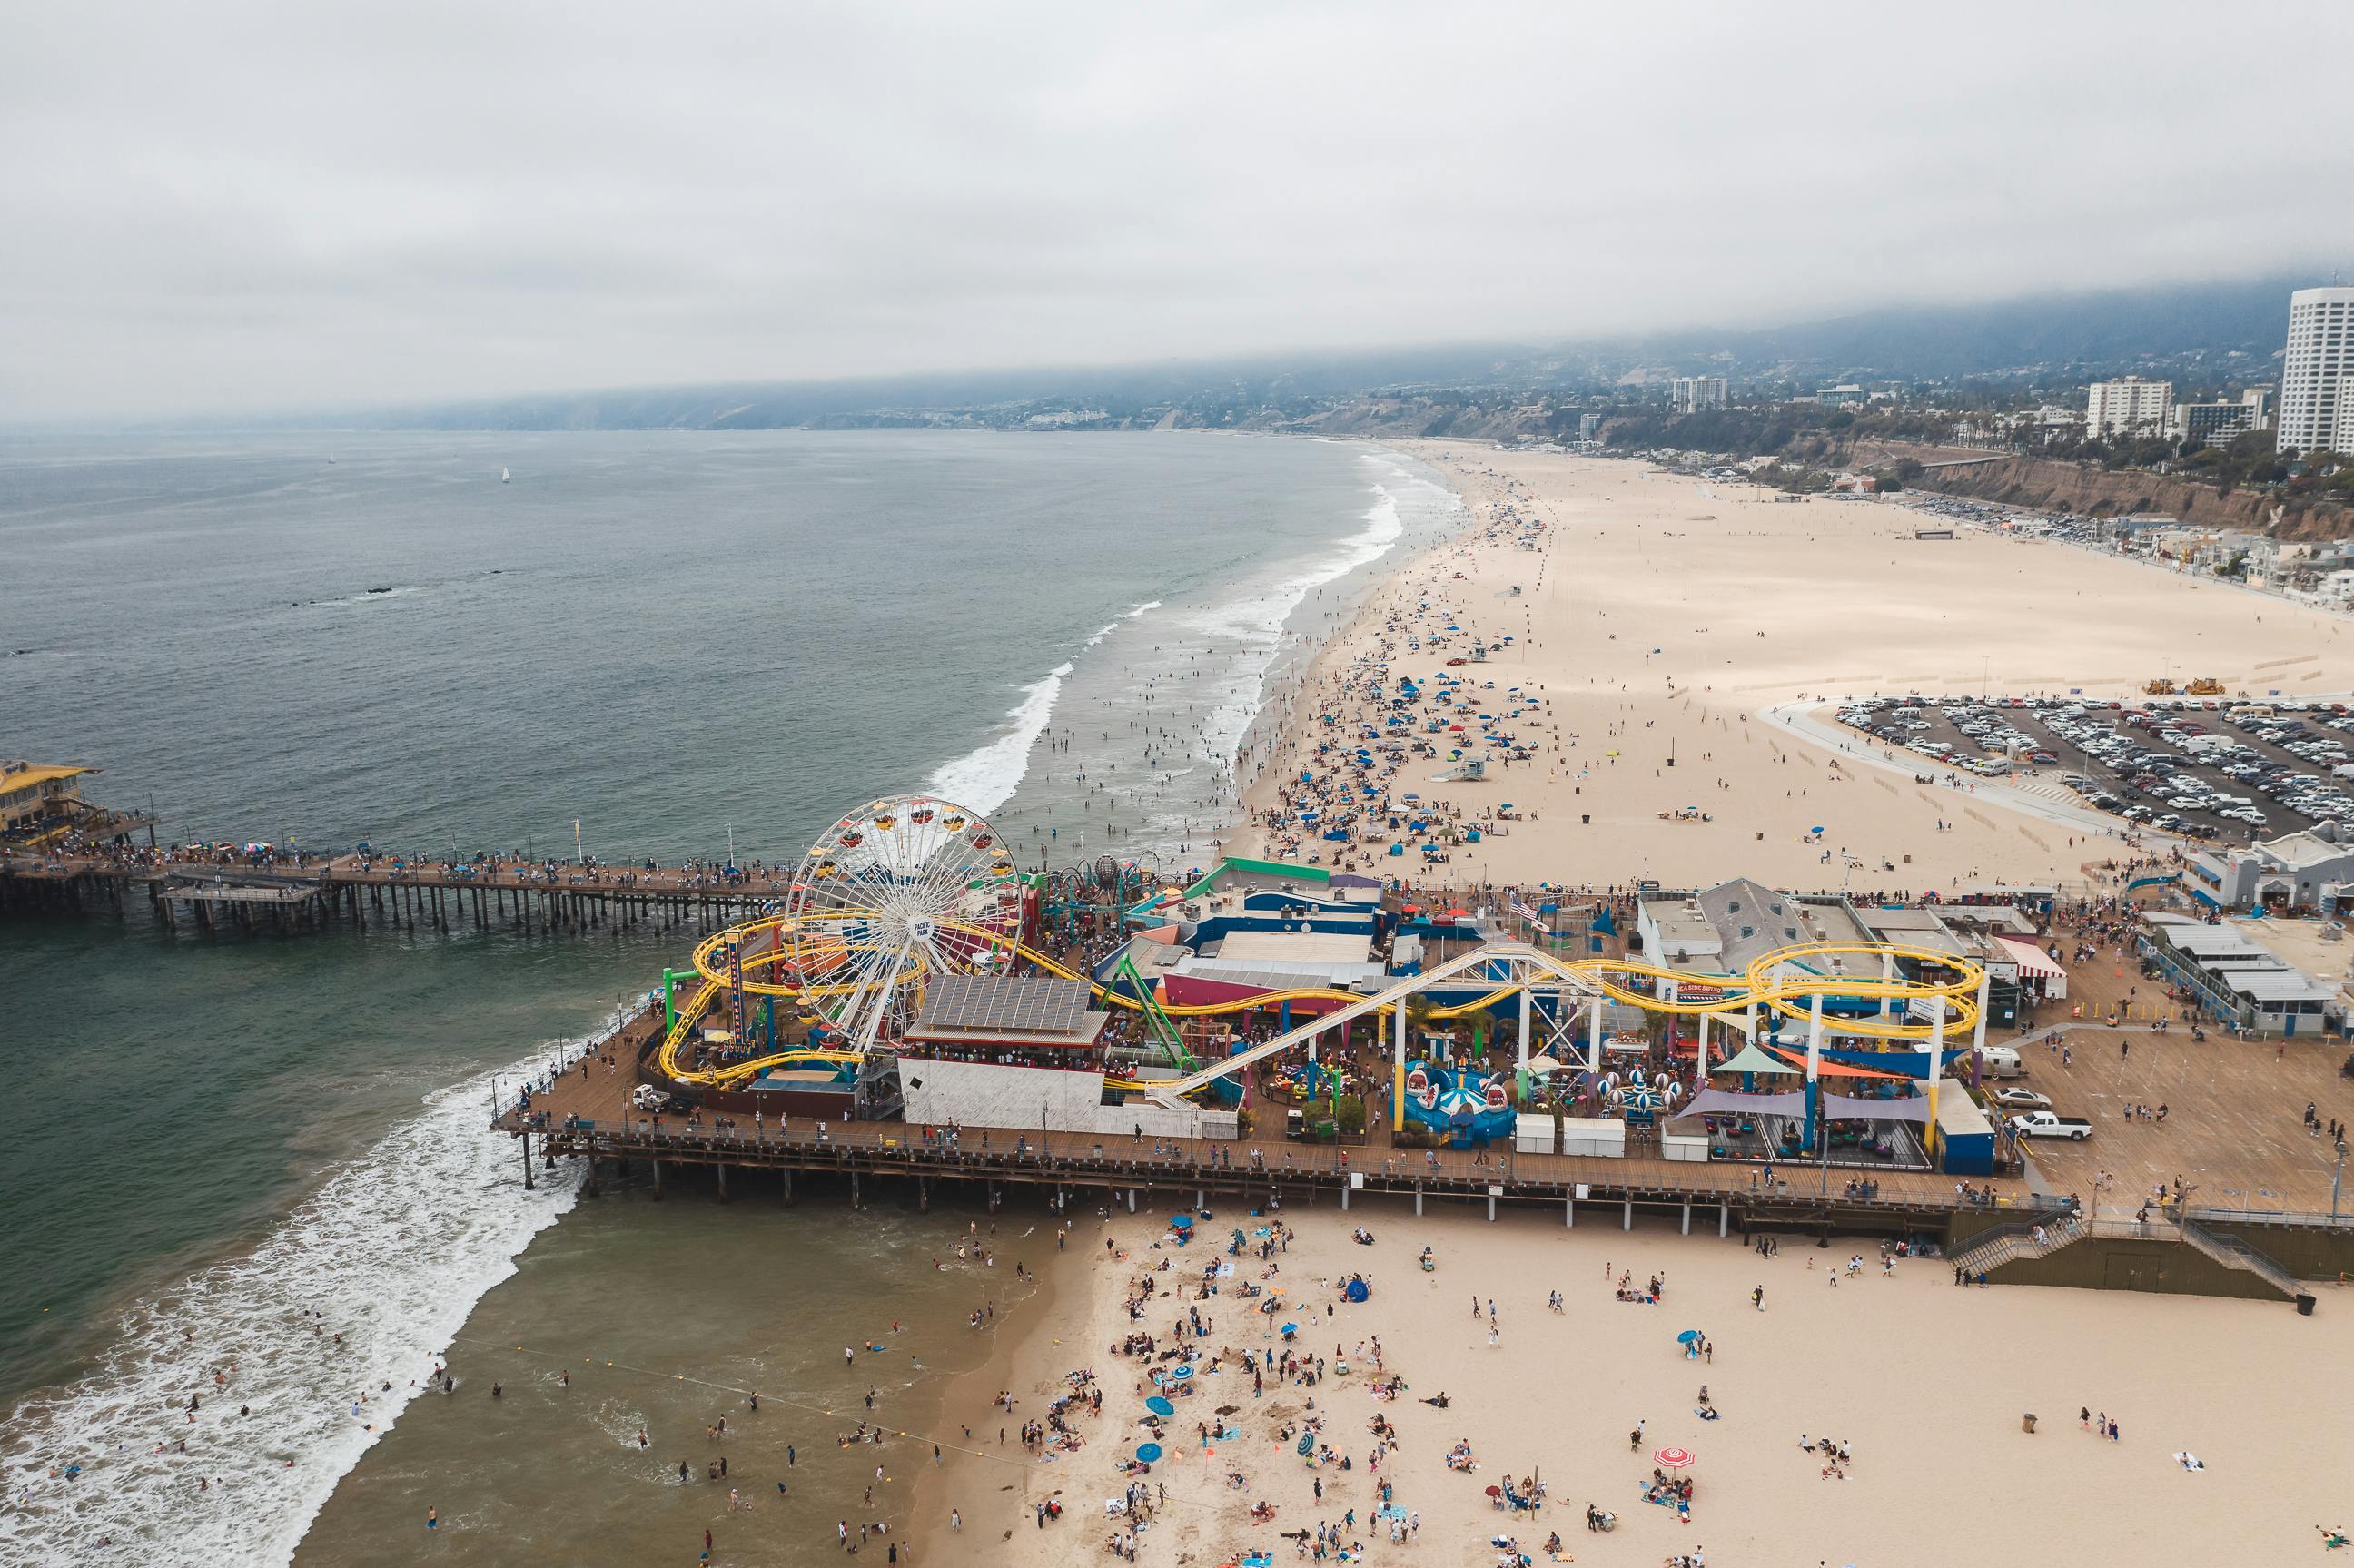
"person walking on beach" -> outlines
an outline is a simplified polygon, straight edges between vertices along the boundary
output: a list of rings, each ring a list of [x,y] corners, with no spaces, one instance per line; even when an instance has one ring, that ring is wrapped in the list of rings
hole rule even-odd
[[[1753,1288],[1752,1296],[1753,1305],[1756,1310],[1762,1312],[1764,1308],[1763,1305],[1764,1292],[1762,1284]]]

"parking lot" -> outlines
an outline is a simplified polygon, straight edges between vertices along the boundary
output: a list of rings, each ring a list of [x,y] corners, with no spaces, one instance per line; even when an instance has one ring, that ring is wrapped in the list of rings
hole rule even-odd
[[[2354,824],[2354,764],[2346,747],[2354,729],[2354,710],[2346,704],[2155,697],[2141,705],[1942,697],[1882,698],[1840,709],[1840,722],[1919,757],[1924,771],[2001,778],[2027,772],[2057,779],[2094,808],[2165,832],[2233,843],[2276,836],[2325,821]]]

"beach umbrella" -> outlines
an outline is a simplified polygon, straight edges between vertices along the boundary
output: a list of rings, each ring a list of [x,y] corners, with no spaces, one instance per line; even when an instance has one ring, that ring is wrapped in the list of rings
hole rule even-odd
[[[1163,1417],[1173,1415],[1174,1408],[1172,1402],[1156,1394],[1146,1401],[1146,1408],[1153,1414]]]
[[[1141,1462],[1149,1464],[1157,1461],[1161,1457],[1163,1451],[1161,1446],[1157,1444],[1149,1443],[1139,1446],[1136,1451],[1136,1457]]]
[[[1190,1215],[1180,1214],[1172,1216],[1169,1223],[1174,1228],[1182,1230],[1193,1228],[1194,1221]]]
[[[1313,1433],[1303,1433],[1296,1447],[1296,1452],[1303,1457],[1313,1454],[1315,1445]]]
[[[1294,1322],[1288,1322],[1280,1326],[1279,1331],[1286,1334],[1293,1333],[1297,1331],[1298,1325]]]
[[[1678,1446],[1669,1446],[1655,1452],[1654,1460],[1660,1467],[1670,1470],[1680,1470],[1690,1467],[1695,1461],[1695,1457],[1690,1450]]]
[[[1193,1375],[1193,1368],[1189,1365],[1181,1365],[1171,1372],[1170,1376],[1173,1382],[1190,1380]]]
[[[1701,1338],[1701,1331],[1694,1330],[1683,1331],[1677,1336],[1677,1343],[1689,1345]]]

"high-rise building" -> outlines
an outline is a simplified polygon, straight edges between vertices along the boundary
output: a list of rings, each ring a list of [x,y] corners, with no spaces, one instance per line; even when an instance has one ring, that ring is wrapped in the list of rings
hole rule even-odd
[[[1728,383],[1723,377],[1680,377],[1673,380],[1670,395],[1670,411],[1679,414],[1725,408],[1728,400]]]
[[[2172,387],[2170,382],[2147,380],[2136,375],[2118,379],[2090,384],[2087,396],[2086,435],[2095,439],[2114,434],[2159,434],[2168,429],[2171,421]]]
[[[2343,390],[2354,378],[2347,374],[2354,369],[2354,287],[2328,287],[2296,291],[2292,294],[2282,381],[2276,441],[2279,451],[2333,450],[2354,444],[2354,429],[2345,424]]]

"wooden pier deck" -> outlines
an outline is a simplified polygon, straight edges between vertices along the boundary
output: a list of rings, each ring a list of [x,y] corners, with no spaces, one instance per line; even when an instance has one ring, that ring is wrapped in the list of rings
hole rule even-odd
[[[1559,1205],[1565,1224],[1632,1224],[1636,1213],[1672,1214],[1685,1229],[1836,1231],[1952,1237],[1956,1231],[2041,1209],[2020,1181],[1999,1179],[1970,1183],[1994,1201],[1964,1200],[1952,1178],[1933,1173],[1776,1165],[1770,1187],[1757,1165],[1670,1160],[1642,1153],[1614,1159],[1512,1152],[1392,1148],[1383,1135],[1341,1145],[1265,1139],[1156,1139],[963,1126],[955,1134],[895,1121],[828,1121],[704,1112],[695,1118],[631,1108],[642,1053],[656,1031],[658,1010],[634,1017],[602,1046],[560,1071],[524,1114],[510,1107],[493,1124],[523,1142],[523,1173],[567,1159],[589,1159],[592,1172],[643,1161],[660,1192],[664,1176],[688,1167],[709,1171],[722,1198],[745,1193],[754,1177],[790,1199],[797,1174],[832,1174],[852,1184],[889,1178],[909,1185],[920,1205],[939,1181],[984,1184],[993,1203],[1005,1185],[1028,1185],[1126,1205],[1245,1199],[1253,1203],[1339,1202],[1367,1195],[1479,1202]],[[1872,1199],[1849,1196],[1849,1180],[1867,1174],[1879,1184]]]
[[[346,921],[364,930],[374,924],[409,931],[508,928],[528,933],[638,928],[706,934],[758,914],[783,895],[788,874],[778,868],[731,877],[700,870],[518,862],[432,862],[397,865],[386,858],[286,856],[264,862],[168,860],[134,853],[120,856],[0,854],[0,909],[30,912],[122,911],[128,897],[143,892],[162,924],[295,931]]]

